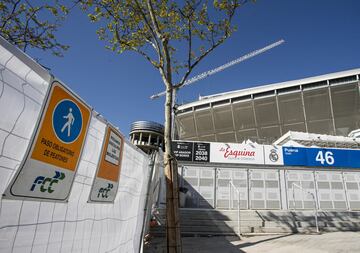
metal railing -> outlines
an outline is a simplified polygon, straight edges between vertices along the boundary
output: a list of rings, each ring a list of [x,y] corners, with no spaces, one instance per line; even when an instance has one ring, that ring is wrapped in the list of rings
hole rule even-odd
[[[314,203],[314,214],[315,218],[316,232],[319,233],[318,218],[318,209],[317,200],[316,202],[315,194],[307,190],[300,186],[295,183],[292,183],[293,202],[294,211],[295,209],[296,211],[295,194],[294,186],[306,193],[311,195]]]
[[[229,209],[232,209],[233,201],[232,187],[233,188],[237,194],[238,214],[238,220],[237,224],[238,230],[238,235],[240,239],[241,234],[240,217],[240,191],[234,184],[232,180],[230,180],[229,183]]]

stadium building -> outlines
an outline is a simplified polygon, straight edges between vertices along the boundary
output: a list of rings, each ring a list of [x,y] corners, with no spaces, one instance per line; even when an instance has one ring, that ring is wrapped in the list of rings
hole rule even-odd
[[[360,128],[360,104],[359,87],[360,69],[356,69],[286,82],[267,85],[230,92],[202,97],[197,101],[179,106],[176,116],[176,122],[179,140],[227,142],[234,142],[238,143],[249,139],[256,142],[270,144],[289,131],[296,131],[323,134],[347,136],[351,131]]]
[[[178,106],[175,118],[178,140],[173,146],[180,165],[181,185],[189,190],[188,198],[184,207],[214,209],[231,209],[236,207],[236,199],[231,198],[232,190],[230,184],[233,183],[238,190],[241,209],[312,209],[316,206],[322,210],[360,210],[360,188],[359,139],[346,136],[360,128],[360,69],[345,71],[297,80],[267,85],[203,97],[197,101]]]

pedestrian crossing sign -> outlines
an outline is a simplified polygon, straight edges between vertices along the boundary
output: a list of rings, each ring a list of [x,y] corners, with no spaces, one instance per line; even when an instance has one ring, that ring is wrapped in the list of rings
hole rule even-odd
[[[54,83],[48,105],[45,112],[34,147],[31,158],[57,166],[68,170],[75,171],[79,159],[81,154],[81,150],[85,139],[86,132],[90,117],[91,112],[87,106],[58,83]]]
[[[55,80],[52,85],[37,128],[25,158],[15,176],[5,192],[4,197],[10,199],[48,200],[65,201],[68,199],[84,144],[88,127],[91,117],[91,108],[87,105],[68,89]]]

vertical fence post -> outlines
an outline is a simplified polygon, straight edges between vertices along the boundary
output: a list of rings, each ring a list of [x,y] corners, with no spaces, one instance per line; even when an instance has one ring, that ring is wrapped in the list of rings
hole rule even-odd
[[[293,200],[293,207],[295,211],[296,209],[295,194],[294,186],[294,182],[292,185]]]
[[[238,233],[240,239],[241,230],[240,223],[240,192],[238,189]]]
[[[296,187],[305,192],[306,193],[311,195],[315,205],[314,204],[314,209],[315,213],[314,214],[315,218],[316,232],[319,233],[318,216],[318,205],[316,199],[315,194],[311,192],[306,190],[300,186],[294,183],[292,183],[293,198],[294,204],[295,202],[295,198],[294,187]],[[295,203],[294,205],[294,210],[295,208]]]
[[[231,204],[229,204],[229,206],[231,209],[233,200],[232,195],[232,190],[235,190],[237,193],[237,207],[238,211],[237,213],[238,215],[237,219],[238,235],[241,240],[241,232],[240,215],[240,191],[233,183],[231,179],[230,178],[229,185],[229,200]]]
[[[232,191],[230,181],[229,182],[229,210],[233,209],[232,208]]]
[[[314,195],[315,194],[311,194],[315,205],[315,219],[316,229],[317,233],[319,233],[318,218],[318,211],[317,202]]]

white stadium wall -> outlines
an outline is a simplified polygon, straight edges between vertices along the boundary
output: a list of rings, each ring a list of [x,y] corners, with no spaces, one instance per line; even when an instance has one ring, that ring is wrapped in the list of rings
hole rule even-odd
[[[96,112],[91,112],[91,117],[82,152],[68,198],[64,201],[49,200],[43,201],[25,197],[13,198],[6,196],[10,185],[19,172],[35,135],[51,85],[52,76],[25,55],[0,38],[0,191],[3,195],[0,199],[0,252],[140,252],[144,219],[144,211],[150,174],[150,158],[145,154],[127,141],[123,141],[123,150],[119,180],[115,201],[108,203],[90,202],[89,198],[99,162],[107,125],[106,120],[98,117]]]
[[[317,206],[320,210],[343,211],[360,211],[360,149],[313,147],[295,147],[257,144],[248,142],[243,144],[235,143],[174,141],[172,146],[179,165],[180,186],[186,188],[189,192],[185,201],[184,208],[198,208],[233,209],[237,208],[236,198],[231,201],[231,195],[235,196],[236,192],[233,188],[229,189],[230,181],[237,188],[241,209],[279,209],[284,210],[311,209]]]

